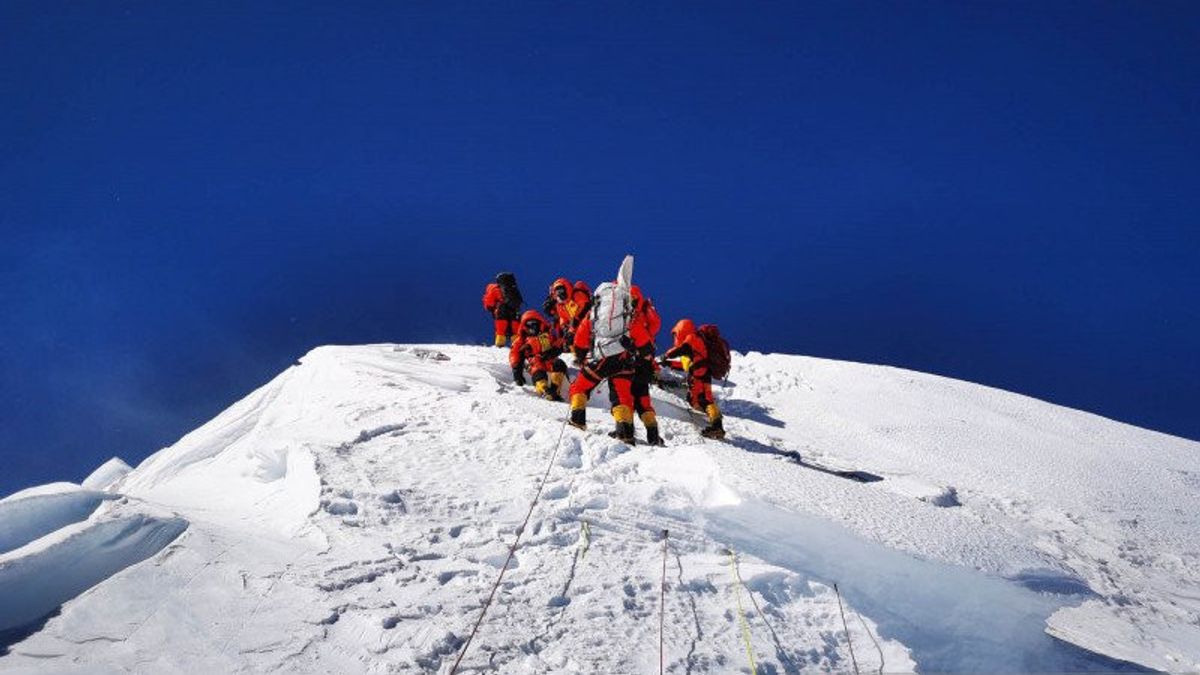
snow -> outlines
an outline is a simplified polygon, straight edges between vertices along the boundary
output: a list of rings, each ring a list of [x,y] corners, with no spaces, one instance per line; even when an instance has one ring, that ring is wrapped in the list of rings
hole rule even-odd
[[[5,600],[0,614],[0,631],[16,628],[42,617],[81,592],[115,573],[154,554],[186,528],[186,521],[180,518],[155,518],[142,513],[125,514],[116,509],[84,522],[72,524],[0,556],[0,596]]]
[[[494,602],[463,661],[463,672],[656,672],[659,658],[659,597],[663,595],[665,661],[669,672],[749,672],[742,620],[760,673],[850,669],[850,645],[863,672],[1200,669],[1200,444],[974,384],[886,367],[782,355],[736,354],[729,382],[718,390],[731,442],[702,440],[690,415],[655,392],[667,447],[627,446],[612,439],[603,391],[590,404],[588,433],[563,427],[566,406],[541,400],[511,383],[504,350],[449,345],[321,347],[220,415],[127,473],[113,459],[88,479],[90,488],[60,483],[0,499],[0,650],[0,670],[27,670],[448,672],[498,574],[548,464],[550,475]],[[788,454],[828,467],[870,471],[884,480],[865,484],[800,467]]]
[[[86,489],[71,483],[54,483],[20,491],[0,501],[0,555],[9,552],[68,525],[85,519],[98,508],[103,501],[114,498],[110,494],[95,490]]]
[[[95,470],[81,483],[82,487],[98,490],[106,490],[113,487],[126,475],[133,469],[119,457],[113,457]]]

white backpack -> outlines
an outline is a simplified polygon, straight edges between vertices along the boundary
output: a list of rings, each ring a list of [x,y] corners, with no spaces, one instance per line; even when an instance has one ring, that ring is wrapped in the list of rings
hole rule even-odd
[[[626,350],[624,339],[627,335],[632,316],[633,305],[629,287],[611,282],[606,282],[599,285],[593,295],[593,304],[590,315],[593,338],[592,358],[597,359],[616,355]]]

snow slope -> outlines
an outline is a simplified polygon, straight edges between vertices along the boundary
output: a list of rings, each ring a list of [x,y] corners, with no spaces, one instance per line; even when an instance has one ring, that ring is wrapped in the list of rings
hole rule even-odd
[[[1200,445],[994,389],[898,369],[793,356],[737,354],[729,383],[719,392],[732,442],[704,441],[688,412],[663,399],[658,406],[669,448],[629,447],[610,438],[603,394],[592,402],[589,433],[562,427],[566,409],[510,384],[505,351],[480,347],[371,345],[320,348],[221,415],[127,473],[112,462],[85,488],[60,484],[0,500],[0,642],[0,671],[195,671],[448,672],[490,590],[547,467],[550,476],[495,601],[463,661],[462,672],[655,672],[659,666],[659,610],[666,669],[683,673],[761,672],[824,670],[934,671],[1193,670],[1200,669]],[[884,476],[881,482],[859,483],[798,466],[785,454]]]

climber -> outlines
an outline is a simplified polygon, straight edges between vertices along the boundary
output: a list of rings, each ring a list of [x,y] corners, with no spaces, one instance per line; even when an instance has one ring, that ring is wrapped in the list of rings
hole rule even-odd
[[[539,395],[554,401],[562,401],[562,386],[566,379],[567,367],[560,357],[564,349],[564,342],[551,334],[549,325],[542,315],[535,310],[528,310],[521,315],[519,334],[513,341],[509,359],[515,383],[522,386],[526,384],[523,370],[527,367],[535,389]]]
[[[523,299],[517,285],[516,277],[511,273],[503,272],[496,276],[495,281],[487,285],[483,299],[483,307],[493,316],[495,331],[495,346],[504,348],[510,336],[515,339],[519,331],[518,318],[523,303]]]
[[[573,341],[574,332],[586,311],[590,294],[585,291],[575,290],[582,283],[585,290],[587,285],[579,281],[574,288],[566,278],[559,278],[551,285],[549,293],[543,304],[543,310],[552,323],[555,334],[561,337],[570,345]]]
[[[573,346],[576,362],[582,365],[570,388],[570,425],[586,430],[586,406],[591,393],[603,380],[609,380],[611,409],[617,429],[609,435],[629,444],[634,444],[632,377],[634,373],[633,357],[627,345],[633,345],[629,333],[633,319],[633,307],[629,286],[619,283],[607,282],[600,285],[591,299],[591,308],[575,330]]]
[[[713,377],[708,346],[691,319],[682,319],[673,327],[674,345],[663,356],[660,363],[675,370],[683,370],[687,375],[689,401],[692,407],[706,413],[709,425],[700,431],[703,436],[716,439],[723,439],[725,435],[721,413],[712,394],[712,381]]]
[[[633,308],[629,334],[632,345],[631,354],[633,362],[633,370],[631,388],[635,414],[642,420],[647,432],[647,441],[650,445],[661,446],[665,445],[659,431],[656,415],[650,393],[650,385],[655,379],[658,365],[655,361],[656,346],[654,340],[661,327],[661,320],[650,299],[645,297],[638,286],[634,285],[629,289]],[[610,398],[614,398],[614,381],[609,380]]]

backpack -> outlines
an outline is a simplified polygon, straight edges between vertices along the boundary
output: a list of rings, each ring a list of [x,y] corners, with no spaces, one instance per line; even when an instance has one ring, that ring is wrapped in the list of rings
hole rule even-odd
[[[593,354],[602,358],[615,355],[625,351],[629,327],[632,317],[632,299],[628,287],[611,282],[606,282],[598,286],[593,295],[590,313],[593,338]]]
[[[517,282],[514,274],[510,272],[501,272],[496,277],[496,281],[501,290],[504,304],[516,309],[520,309],[523,304],[523,299],[517,287]]]
[[[711,375],[714,379],[723,379],[728,375],[731,364],[731,355],[728,343],[721,335],[717,326],[712,324],[704,324],[697,329],[697,333],[703,341],[708,352],[709,368]]]

